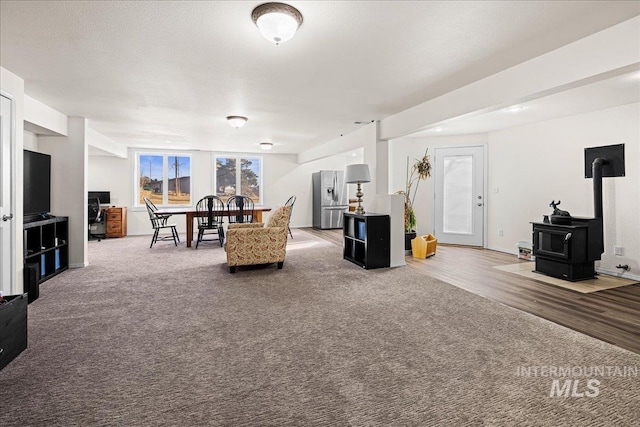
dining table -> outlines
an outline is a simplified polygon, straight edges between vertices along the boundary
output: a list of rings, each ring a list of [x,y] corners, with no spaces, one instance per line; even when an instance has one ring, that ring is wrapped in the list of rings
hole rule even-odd
[[[158,209],[155,213],[158,215],[186,215],[186,247],[192,247],[194,225],[194,219],[198,216],[206,216],[208,211],[202,211],[198,212],[194,207],[176,207],[174,208],[164,208]],[[271,211],[271,207],[261,206],[254,206],[253,211],[253,222],[262,222],[262,213],[265,212]],[[218,211],[213,211],[217,214],[222,213],[223,216],[235,216],[240,214],[240,209],[232,209],[230,210],[226,209],[222,212]],[[248,211],[244,211],[245,215]]]

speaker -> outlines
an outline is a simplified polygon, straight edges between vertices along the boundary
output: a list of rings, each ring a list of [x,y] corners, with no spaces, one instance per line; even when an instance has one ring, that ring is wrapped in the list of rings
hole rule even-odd
[[[40,270],[38,263],[30,263],[26,265],[24,271],[24,292],[28,294],[28,303],[35,301],[39,296],[39,292]]]

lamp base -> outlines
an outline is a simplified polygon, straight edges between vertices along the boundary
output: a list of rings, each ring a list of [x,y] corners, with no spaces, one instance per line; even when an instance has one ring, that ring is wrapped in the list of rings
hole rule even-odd
[[[356,194],[358,205],[355,211],[356,214],[365,214],[365,210],[362,206],[362,198],[363,194],[361,188],[361,184],[359,181],[357,184],[357,190]]]

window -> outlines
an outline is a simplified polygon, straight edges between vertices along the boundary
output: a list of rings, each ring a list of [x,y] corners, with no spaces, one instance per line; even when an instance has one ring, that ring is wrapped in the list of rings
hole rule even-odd
[[[146,154],[138,153],[136,164],[136,174],[138,178],[136,199],[138,205],[144,206],[144,197],[149,198],[155,205],[191,205],[191,155],[161,154]]]
[[[215,156],[215,181],[216,195],[221,198],[226,202],[229,197],[235,195],[243,195],[248,196],[253,200],[255,204],[262,204],[262,196],[261,192],[262,180],[262,158],[258,157],[234,156]],[[240,191],[236,191],[239,187]]]

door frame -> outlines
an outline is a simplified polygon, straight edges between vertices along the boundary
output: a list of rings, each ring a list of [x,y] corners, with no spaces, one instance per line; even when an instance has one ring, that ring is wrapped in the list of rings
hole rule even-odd
[[[9,244],[10,248],[9,255],[9,278],[8,295],[14,295],[18,293],[17,289],[18,285],[16,274],[17,264],[17,244],[16,240],[17,232],[17,224],[16,183],[17,156],[16,151],[16,101],[14,96],[0,89],[0,96],[6,98],[10,104],[10,116],[8,121],[9,131],[9,193],[9,213],[14,215],[13,219],[9,221]]]
[[[488,144],[485,142],[478,142],[480,143],[475,143],[459,145],[443,146],[434,147],[434,159],[433,164],[436,164],[437,151],[440,149],[476,148],[480,147],[483,151],[483,200],[484,200],[482,208],[483,212],[483,220],[482,243],[481,247],[487,249],[488,247],[488,210],[487,206],[488,198]],[[434,176],[434,185],[432,209],[432,231],[435,236],[436,222],[436,194],[437,190]]]

